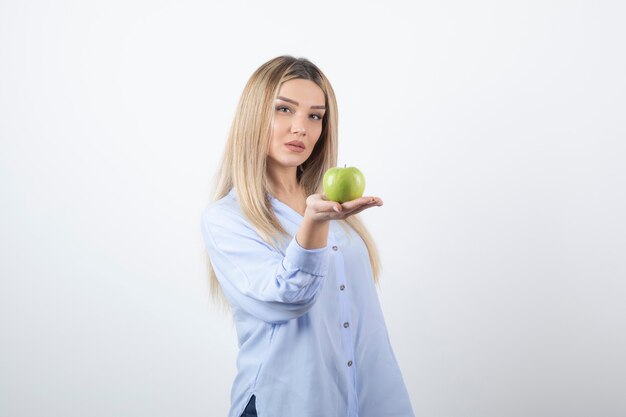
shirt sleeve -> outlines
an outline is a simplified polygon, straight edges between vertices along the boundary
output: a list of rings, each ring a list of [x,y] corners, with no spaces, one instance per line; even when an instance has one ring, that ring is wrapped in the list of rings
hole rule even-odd
[[[274,248],[265,242],[251,226],[239,215],[223,210],[205,210],[202,215],[201,225],[203,238],[216,275],[227,298],[231,303],[263,321],[274,323],[284,322],[299,317],[308,311],[314,304],[329,267],[329,254],[328,245],[322,248],[308,249],[301,247],[294,236],[286,248],[284,256]]]

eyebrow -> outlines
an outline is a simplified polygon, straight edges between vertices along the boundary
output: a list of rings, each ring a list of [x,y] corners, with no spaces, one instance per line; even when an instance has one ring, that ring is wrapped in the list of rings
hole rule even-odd
[[[278,99],[295,104],[296,106],[300,106],[298,102],[288,98],[280,96],[278,96],[277,99]],[[309,108],[314,109],[323,109],[325,110],[327,108],[323,105],[320,105],[316,106],[312,106]]]

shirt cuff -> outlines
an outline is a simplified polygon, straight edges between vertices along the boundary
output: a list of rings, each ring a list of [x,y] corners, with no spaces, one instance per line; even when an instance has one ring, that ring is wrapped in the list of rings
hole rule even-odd
[[[321,248],[311,249],[305,249],[298,243],[295,236],[294,236],[286,249],[284,261],[286,269],[298,269],[310,274],[320,276],[324,276],[328,273],[328,268],[329,258],[328,260],[329,245]]]

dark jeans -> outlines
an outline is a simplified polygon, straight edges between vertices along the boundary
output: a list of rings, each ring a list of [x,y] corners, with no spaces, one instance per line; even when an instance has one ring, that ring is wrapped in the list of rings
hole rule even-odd
[[[257,417],[257,415],[255,403],[255,396],[253,395],[250,400],[243,413],[240,417]]]

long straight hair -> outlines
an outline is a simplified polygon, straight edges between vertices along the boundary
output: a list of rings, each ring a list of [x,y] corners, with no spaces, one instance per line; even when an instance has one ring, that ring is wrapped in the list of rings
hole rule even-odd
[[[307,59],[284,55],[272,59],[263,64],[252,74],[243,91],[229,132],[225,149],[212,182],[212,202],[225,197],[234,186],[239,205],[243,213],[263,240],[275,248],[290,237],[275,215],[269,196],[270,188],[266,168],[267,158],[271,137],[271,127],[274,114],[274,104],[282,83],[294,79],[304,79],[312,81],[324,91],[326,110],[322,120],[322,132],[310,156],[297,170],[297,179],[308,195],[323,192],[322,180],[326,170],[336,166],[338,147],[338,113],[336,99],[332,86],[320,69]],[[358,215],[353,215],[343,220],[337,220],[344,229],[351,227],[362,239],[367,249],[375,283],[378,285],[381,265],[375,242]],[[204,250],[209,279],[209,288],[212,300],[228,310],[228,304],[211,263],[208,253]]]

